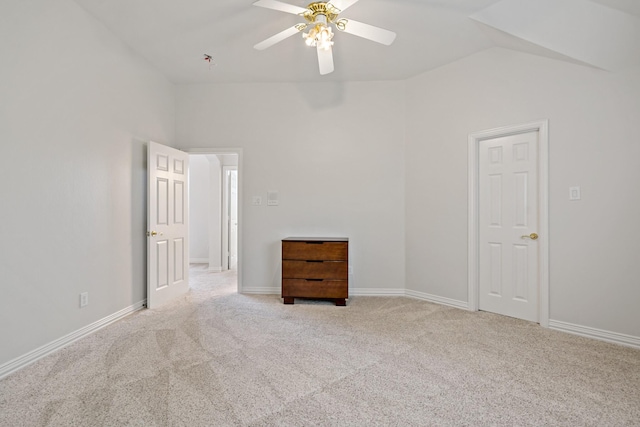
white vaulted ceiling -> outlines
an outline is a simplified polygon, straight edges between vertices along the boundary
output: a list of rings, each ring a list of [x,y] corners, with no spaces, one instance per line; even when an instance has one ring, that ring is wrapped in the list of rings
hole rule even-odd
[[[134,50],[153,64],[174,83],[366,81],[405,79],[491,47],[501,46],[614,71],[640,63],[640,0],[361,0],[340,15],[394,31],[398,34],[393,46],[383,46],[339,31],[334,38],[335,73],[319,76],[315,49],[306,47],[301,37],[296,35],[264,51],[253,50],[253,45],[302,20],[294,15],[252,6],[253,0],[74,0]],[[308,0],[289,0],[291,4],[306,7]],[[212,64],[204,60],[204,53],[212,56]]]
[[[589,1],[579,0],[503,0],[476,13],[471,18],[523,40],[598,68],[610,71],[616,71],[632,66],[640,64],[640,21],[629,14]]]

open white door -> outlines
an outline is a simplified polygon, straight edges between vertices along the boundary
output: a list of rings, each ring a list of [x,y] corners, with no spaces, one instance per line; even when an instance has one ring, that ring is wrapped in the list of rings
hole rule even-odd
[[[237,266],[237,239],[238,217],[238,205],[237,182],[237,169],[230,171],[230,183],[229,193],[230,197],[229,204],[229,269],[235,269]]]
[[[238,167],[234,165],[232,166],[223,166],[223,192],[222,241],[223,269],[226,270],[237,268],[238,224]]]
[[[188,217],[188,154],[184,152],[149,141],[148,152],[148,202],[147,209],[148,215],[147,228],[147,308],[155,308],[187,292],[189,288],[188,281]]]

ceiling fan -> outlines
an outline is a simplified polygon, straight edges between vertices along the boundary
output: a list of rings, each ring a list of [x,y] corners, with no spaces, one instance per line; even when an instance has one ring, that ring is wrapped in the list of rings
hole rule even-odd
[[[263,50],[275,44],[308,28],[308,32],[302,34],[306,44],[317,49],[320,74],[324,75],[334,71],[332,48],[333,44],[333,37],[332,26],[341,31],[386,45],[390,45],[397,35],[391,31],[356,21],[338,17],[343,11],[357,2],[359,0],[333,0],[329,2],[312,2],[305,8],[274,0],[260,0],[253,3],[253,5],[298,15],[304,18],[307,22],[297,24],[255,45],[254,49]]]

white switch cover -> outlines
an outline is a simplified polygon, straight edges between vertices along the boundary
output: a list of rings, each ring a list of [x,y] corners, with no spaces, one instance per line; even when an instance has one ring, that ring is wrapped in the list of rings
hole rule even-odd
[[[581,191],[579,186],[575,186],[577,187],[570,187],[569,192],[569,199],[570,201],[581,200]]]
[[[89,301],[88,300],[88,292],[84,292],[80,294],[80,308],[82,308],[88,305]]]
[[[262,203],[262,197],[260,196],[253,196],[252,199],[252,205],[257,206],[261,205]]]
[[[278,206],[279,204],[278,195],[278,191],[268,191],[267,201],[267,205],[270,206]]]

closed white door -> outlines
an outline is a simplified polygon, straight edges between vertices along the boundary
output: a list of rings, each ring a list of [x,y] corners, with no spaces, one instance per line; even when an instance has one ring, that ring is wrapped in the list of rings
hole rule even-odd
[[[154,308],[166,303],[188,291],[188,246],[188,154],[150,141],[148,149],[148,201],[147,264],[148,268],[147,283],[147,307]]]
[[[538,274],[539,257],[537,244],[538,216],[538,131],[484,140],[479,143],[479,195],[478,199],[479,245],[479,309],[531,321],[538,322],[538,303],[539,299]]]

